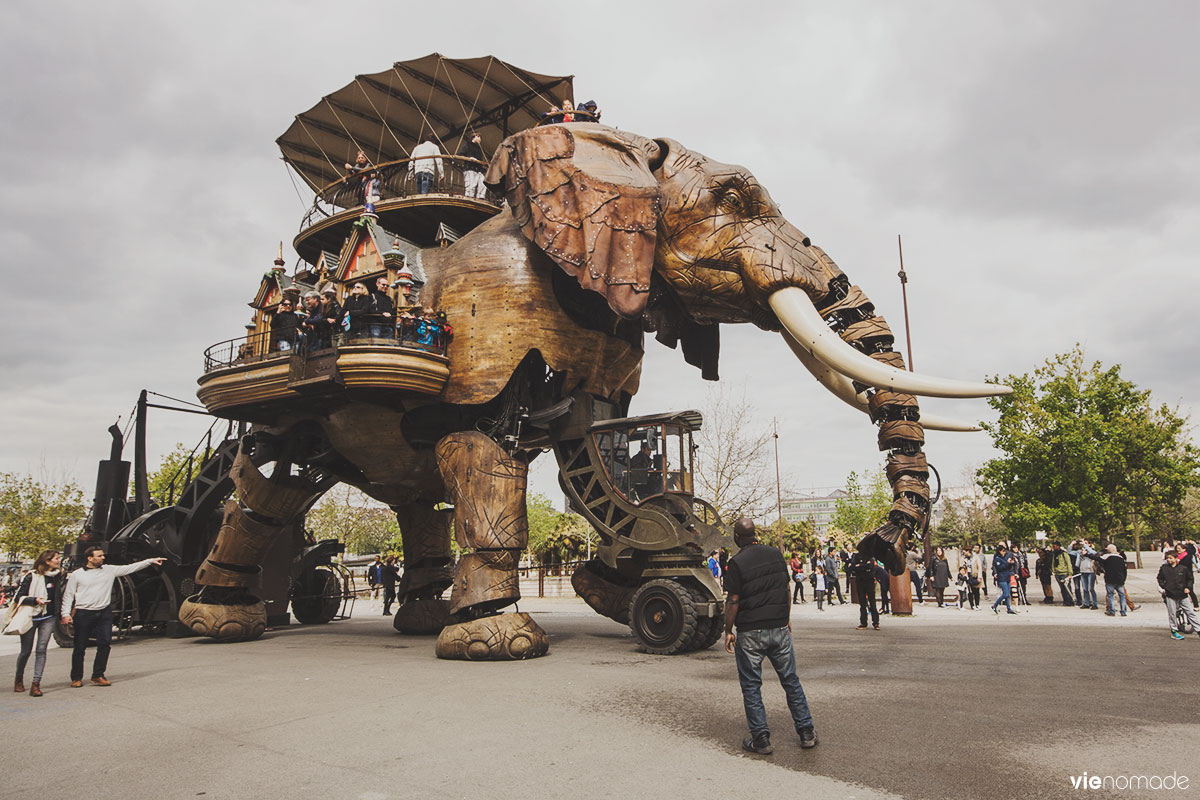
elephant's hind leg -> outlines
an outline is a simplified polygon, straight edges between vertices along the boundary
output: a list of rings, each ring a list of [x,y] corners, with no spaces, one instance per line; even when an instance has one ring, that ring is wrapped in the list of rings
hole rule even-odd
[[[427,635],[439,633],[447,622],[450,603],[441,597],[453,580],[452,558],[450,548],[450,515],[448,511],[436,511],[433,502],[415,502],[395,508],[398,523],[401,531],[405,568],[398,590],[399,605],[393,619],[393,626],[400,634]]]
[[[484,434],[469,432],[445,436],[436,447],[437,464],[455,507],[455,537],[460,546],[474,549],[457,564],[450,606],[456,622],[446,627],[439,637],[435,653],[442,658],[474,660],[524,659],[546,654],[549,640],[539,626],[526,613],[498,613],[520,598],[517,573],[518,559],[529,541],[525,502],[528,464],[509,455]]]

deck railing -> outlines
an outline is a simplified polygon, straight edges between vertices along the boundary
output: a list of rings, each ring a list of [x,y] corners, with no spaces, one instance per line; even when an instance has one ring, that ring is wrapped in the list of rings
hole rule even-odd
[[[482,185],[482,177],[488,166],[486,162],[459,156],[440,155],[398,160],[375,165],[353,175],[346,176],[327,185],[317,193],[314,202],[300,225],[303,230],[342,210],[364,207],[371,177],[379,179],[379,202],[428,194],[473,197],[498,207],[502,200],[501,196]],[[466,172],[476,172],[479,176],[474,194],[468,194]],[[418,173],[433,173],[433,181],[418,180]]]
[[[311,334],[298,333],[294,342],[278,337],[273,340],[270,333],[257,333],[217,343],[205,350],[204,357],[204,373],[263,361],[288,358],[296,351],[309,355],[328,351],[335,348],[357,345],[399,348],[444,355],[447,342],[442,327],[436,323],[426,323],[423,327],[415,320],[401,318],[397,327],[381,317],[378,325],[373,324],[356,331],[339,331],[330,337]]]

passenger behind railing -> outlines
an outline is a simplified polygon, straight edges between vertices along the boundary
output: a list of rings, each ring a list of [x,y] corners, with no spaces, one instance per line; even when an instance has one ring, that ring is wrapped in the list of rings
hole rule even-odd
[[[429,346],[432,342],[433,331],[432,326],[432,316],[430,312],[423,311],[414,319],[414,339],[415,343],[424,347]]]
[[[578,121],[589,121],[600,122],[600,112],[596,103],[594,100],[588,100],[581,104],[578,108],[591,118],[581,117]]]
[[[325,321],[321,304],[321,295],[315,291],[308,291],[303,297],[305,308],[305,316],[301,322],[300,329],[303,338],[306,354],[330,346],[330,330],[328,325]]]
[[[390,340],[395,338],[395,306],[388,293],[389,285],[386,277],[381,276],[376,281],[376,289],[371,295],[374,305],[374,317],[369,329],[369,335],[373,338]]]
[[[341,306],[336,300],[336,289],[331,285],[325,288],[317,298],[314,306],[309,306],[310,296],[316,294],[311,292],[305,295],[305,301],[309,311],[303,324],[308,338],[308,352],[331,347],[333,333],[341,329],[344,312]]]
[[[413,313],[413,310],[404,310],[399,317],[399,338],[402,345],[414,342],[416,341],[416,333],[417,315]],[[421,309],[419,306],[416,310],[419,315]]]
[[[285,353],[290,352],[296,344],[300,320],[293,310],[293,303],[291,299],[285,297],[279,303],[270,323],[270,350]]]
[[[439,327],[438,336],[437,347],[444,351],[453,335],[453,330],[451,326],[448,322],[447,314],[443,311],[438,311],[436,318]]]
[[[351,293],[346,299],[344,311],[348,318],[348,327],[350,339],[360,338],[368,333],[368,326],[375,316],[375,305],[373,297],[368,291],[364,282],[355,282],[352,287]]]
[[[370,197],[370,192],[372,181],[378,186],[376,175],[373,167],[362,150],[357,151],[355,163],[345,163],[348,179],[354,176],[361,176],[357,190],[358,197],[363,204],[370,206],[369,211],[373,212],[373,204]],[[347,184],[353,185],[351,181],[347,179]],[[376,188],[376,196],[379,190]]]
[[[442,152],[436,143],[427,138],[412,150],[408,166],[408,173],[415,177],[416,186],[418,195],[430,193],[435,184],[435,180],[441,177],[443,172]]]
[[[562,110],[563,114],[562,118],[562,122],[566,123],[575,122],[573,102],[568,99],[564,99],[562,105]]]
[[[481,145],[481,136],[475,132],[468,143],[461,146],[458,156],[474,160],[463,163],[463,170],[465,190],[465,196],[469,198],[485,199],[484,172],[487,168],[487,160]]]

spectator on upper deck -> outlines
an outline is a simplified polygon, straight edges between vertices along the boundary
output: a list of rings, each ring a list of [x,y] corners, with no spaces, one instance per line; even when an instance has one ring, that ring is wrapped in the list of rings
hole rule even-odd
[[[355,162],[353,164],[349,163],[345,164],[348,176],[357,175],[373,168],[363,151],[359,150],[357,153]]]
[[[378,183],[374,169],[363,151],[358,150],[354,164],[348,163],[344,165],[347,171],[347,186],[354,186],[355,182],[349,179],[355,176],[360,176],[356,188],[357,195],[364,205],[372,205],[371,195],[373,184],[377,195],[378,191]],[[368,210],[373,212],[373,207]]]
[[[355,282],[352,287],[351,293],[346,299],[344,311],[349,317],[349,331],[351,338],[357,338],[363,336],[376,310],[373,298],[363,282]]]
[[[460,148],[459,156],[475,160],[463,163],[465,197],[481,199],[485,198],[484,173],[487,167],[486,158],[481,145],[481,136],[477,133],[472,135],[471,140]]]
[[[597,105],[594,100],[589,100],[582,103],[578,108],[590,115],[592,121],[600,122],[600,113]],[[590,120],[584,119],[580,121],[588,121]]]
[[[271,321],[270,328],[271,351],[289,352],[296,343],[300,320],[293,310],[293,302],[290,298],[286,297],[279,302]]]
[[[386,277],[380,277],[376,280],[373,298],[375,306],[375,317],[370,327],[369,335],[373,338],[382,338],[391,339],[395,338],[395,306],[388,292],[389,285]]]
[[[442,151],[429,137],[412,150],[408,166],[409,175],[414,175],[418,194],[427,194],[432,190],[436,179],[441,177],[443,172]]]
[[[324,321],[320,294],[315,291],[309,291],[304,296],[305,316],[301,324],[301,330],[305,336],[308,352],[328,347],[330,343],[330,330],[328,324]]]
[[[320,310],[322,318],[328,330],[330,336],[341,329],[345,314],[343,307],[338,302],[336,298],[337,292],[333,285],[328,285],[321,292]]]

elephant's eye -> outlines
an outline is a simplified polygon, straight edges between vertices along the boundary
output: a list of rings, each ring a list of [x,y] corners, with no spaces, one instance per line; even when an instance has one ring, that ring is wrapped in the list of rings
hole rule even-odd
[[[743,198],[736,190],[730,189],[726,189],[719,194],[718,201],[718,205],[725,210],[732,212],[739,212],[743,209],[745,204]]]

